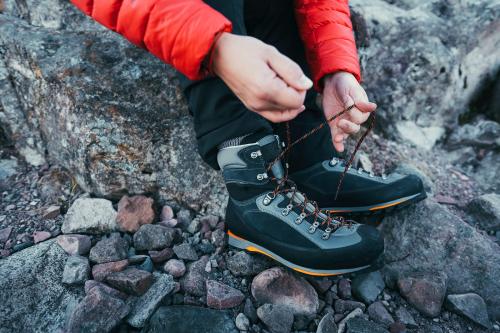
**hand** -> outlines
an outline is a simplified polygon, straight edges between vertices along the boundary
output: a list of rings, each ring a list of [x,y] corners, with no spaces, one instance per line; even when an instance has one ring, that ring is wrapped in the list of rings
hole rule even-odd
[[[360,129],[360,124],[364,123],[369,117],[370,113],[376,109],[377,105],[369,101],[366,93],[353,75],[347,72],[337,72],[333,74],[326,76],[324,80],[324,87],[322,101],[325,116],[327,119],[340,112],[355,103],[355,107],[346,113],[329,123],[334,147],[339,152],[344,151],[344,141],[349,135],[357,133]]]
[[[244,104],[249,109],[257,113],[272,122],[281,122],[291,120],[306,108],[303,105],[307,89],[312,88],[312,82],[303,73],[300,67],[290,59],[278,52],[275,48],[252,37],[235,35],[228,33],[224,33],[218,38],[213,50],[212,68],[214,73],[221,78]]]

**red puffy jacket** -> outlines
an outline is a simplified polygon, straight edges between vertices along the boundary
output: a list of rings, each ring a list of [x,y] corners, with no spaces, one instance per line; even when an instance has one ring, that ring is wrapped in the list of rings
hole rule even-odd
[[[232,28],[231,22],[221,14],[200,0],[71,0],[80,10],[108,28],[121,34],[134,44],[144,48],[165,62],[171,65],[194,81],[203,78],[206,73],[202,69],[202,62],[210,50],[215,36],[220,32],[230,32]],[[299,30],[306,49],[306,57],[311,69],[315,86],[318,90],[321,78],[327,74],[337,71],[346,71],[354,74],[359,82],[360,76],[359,65],[349,12],[348,0],[295,0],[294,4]]]

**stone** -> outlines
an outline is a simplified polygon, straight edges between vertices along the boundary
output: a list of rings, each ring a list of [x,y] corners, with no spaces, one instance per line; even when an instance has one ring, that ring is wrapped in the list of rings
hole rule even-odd
[[[177,221],[180,228],[184,230],[190,225],[191,221],[191,213],[189,210],[185,209],[181,209],[177,214]]]
[[[146,257],[142,263],[138,265],[134,266],[137,268],[141,270],[142,270],[153,273],[154,267],[152,260],[147,256]]]
[[[439,268],[447,277],[446,287],[449,294],[463,294],[473,291],[482,297],[487,305],[490,318],[497,321],[500,316],[500,282],[498,278],[500,274],[500,253],[498,245],[485,235],[475,229],[447,209],[429,199],[408,208],[385,217],[384,222],[381,226],[385,242],[385,252],[386,264],[382,270],[386,283],[390,288],[394,288],[398,279],[410,276],[427,271],[432,272]]]
[[[155,215],[153,207],[154,199],[142,195],[138,195],[130,197],[126,195],[120,199],[118,206],[118,212],[116,218],[116,220],[119,226],[120,230],[127,232],[133,233],[137,231],[142,224],[150,224],[153,222]]]
[[[388,331],[382,326],[369,321],[362,318],[358,316],[347,321],[346,324],[346,333],[388,333]]]
[[[385,285],[382,274],[378,271],[368,273],[356,276],[352,281],[352,291],[355,297],[359,299],[368,304],[374,302],[385,287]]]
[[[110,273],[106,278],[106,282],[115,288],[128,294],[138,296],[143,295],[148,290],[152,283],[152,274],[148,272],[134,268],[128,268],[122,271]]]
[[[378,301],[377,301],[368,306],[367,312],[371,320],[384,326],[387,327],[393,323],[394,323],[394,320],[390,313],[387,310],[382,302]]]
[[[76,305],[83,296],[83,290],[79,288],[69,288],[60,282],[62,277],[67,255],[53,240],[48,240],[0,260],[0,300],[0,332],[56,332],[62,330],[65,324],[66,309]]]
[[[338,331],[339,333],[343,333],[345,331],[347,324],[347,322],[353,318],[358,317],[363,315],[363,311],[359,308],[357,308],[341,319],[338,323]]]
[[[449,310],[465,317],[482,326],[487,329],[493,328],[489,319],[486,305],[483,299],[478,295],[474,293],[466,293],[468,294],[454,295],[447,295],[445,305]]]
[[[170,246],[174,240],[174,236],[175,230],[171,228],[166,227],[159,225],[149,224],[145,224],[140,227],[138,231],[134,234],[133,239],[135,248],[140,251],[145,250],[160,250]]]
[[[239,251],[234,254],[230,256],[226,259],[226,263],[228,268],[234,276],[252,276],[257,274],[270,267],[272,263],[264,257],[259,255],[251,254],[244,251]]]
[[[148,251],[148,254],[153,262],[156,263],[162,263],[166,261],[172,257],[174,253],[172,249],[170,248],[166,248],[158,251],[154,250]]]
[[[282,305],[289,308],[293,315],[311,315],[316,313],[319,307],[319,301],[317,293],[311,285],[302,277],[297,276],[284,268],[280,267],[275,267],[266,270],[258,274],[253,280],[251,286],[251,292],[254,298],[261,304],[268,303],[276,305]]]
[[[395,322],[390,325],[389,326],[389,332],[392,333],[406,333],[408,332],[405,325],[403,323],[397,322]]]
[[[92,247],[89,254],[89,258],[91,262],[100,264],[114,261],[118,261],[128,258],[128,253],[129,245],[126,239],[122,238],[118,233],[112,233],[109,237],[105,237],[98,241],[95,246]]]
[[[14,227],[10,226],[2,229],[0,229],[0,243],[5,243],[9,238],[11,234],[13,228]]]
[[[337,288],[337,293],[340,298],[344,299],[348,299],[352,298],[352,294],[351,283],[348,279],[341,279],[338,281]]]
[[[473,222],[478,225],[482,229],[488,231],[500,231],[500,195],[495,193],[491,193],[482,195],[474,199],[469,203],[468,208],[469,213],[473,216]]]
[[[400,293],[408,302],[410,304],[423,314],[429,317],[437,317],[440,313],[446,292],[446,277],[442,274],[423,273],[413,277],[400,278],[397,283]]]
[[[192,220],[186,230],[188,232],[192,234],[194,234],[200,230],[202,226],[202,225],[201,221],[197,218],[196,218]]]
[[[183,243],[182,244],[176,245],[173,248],[174,253],[176,254],[179,259],[189,260],[190,261],[194,261],[198,260],[198,256],[195,250],[191,244]]]
[[[85,282],[84,289],[86,294],[89,294],[93,288],[101,289],[100,290],[100,292],[103,292],[109,294],[109,295],[120,299],[125,300],[128,298],[128,295],[122,292],[110,287],[107,285],[101,282],[94,280],[88,280],[86,281]]]
[[[408,311],[407,309],[401,306],[397,310],[396,308],[395,314],[398,321],[402,323],[409,328],[413,329],[418,327],[418,326],[413,317]]]
[[[5,180],[17,173],[16,169],[18,166],[17,160],[13,159],[0,159],[0,182]]]
[[[35,244],[42,242],[50,238],[51,238],[51,233],[46,231],[36,231],[33,235],[33,240]]]
[[[160,221],[166,221],[170,220],[174,218],[174,213],[172,207],[168,205],[166,205],[162,207],[162,210],[160,216]]]
[[[440,126],[421,126],[417,125],[415,121],[400,121],[396,123],[396,129],[398,133],[401,138],[426,151],[431,150],[439,139],[443,136],[445,132],[445,128]]]
[[[191,306],[176,305],[174,306],[164,306],[159,308],[153,315],[142,331],[144,333],[170,332],[181,333],[240,333],[235,326],[232,316],[227,311]]]
[[[165,272],[171,275],[175,278],[179,278],[183,276],[186,272],[186,268],[184,262],[181,261],[176,259],[170,259],[170,260],[166,262],[163,268]]]
[[[122,300],[109,294],[98,288],[92,288],[89,292],[78,304],[73,310],[69,317],[65,332],[71,333],[84,332],[109,332],[128,314],[130,310],[126,303]]]
[[[118,226],[116,222],[116,212],[112,206],[111,201],[105,199],[95,198],[79,198],[71,205],[66,214],[61,230],[65,234],[79,233],[90,234],[103,234],[112,232],[117,230]]]
[[[217,281],[211,280],[206,280],[207,298],[207,305],[212,308],[217,309],[226,309],[235,307],[241,304],[245,297],[242,292],[236,289],[224,284]]]
[[[63,283],[72,285],[83,284],[87,281],[89,276],[90,270],[90,266],[89,262],[87,258],[75,255],[76,256],[70,256],[67,260],[64,268],[62,280]]]
[[[243,313],[247,316],[245,317],[249,318],[252,323],[256,323],[258,320],[256,310],[250,298],[246,298],[245,303],[243,309]]]
[[[248,331],[250,327],[250,322],[248,318],[242,313],[240,313],[236,316],[235,323],[236,327],[241,331]]]
[[[339,300],[336,300],[334,304],[334,308],[337,313],[343,313],[350,312],[357,308],[359,308],[363,311],[365,311],[366,307],[363,303],[355,301],[338,299]]]
[[[282,305],[276,304],[264,304],[257,309],[257,314],[260,320],[264,323],[271,333],[290,333],[292,326],[294,317],[293,314],[288,307]]]
[[[307,281],[314,287],[319,294],[323,294],[327,292],[331,287],[333,285],[333,281],[330,278],[326,277],[315,277],[309,276],[311,277],[307,277]]]
[[[60,214],[60,206],[56,205],[52,205],[50,206],[44,210],[42,217],[42,218],[47,220],[49,219],[53,219],[57,218]]]
[[[67,254],[72,255],[83,255],[87,254],[90,250],[91,246],[91,240],[89,236],[85,235],[81,235],[73,234],[75,235],[68,234],[70,235],[59,235],[57,238],[57,243]]]
[[[330,312],[324,316],[323,317],[320,321],[317,328],[316,333],[337,333],[338,329],[333,316]]]
[[[175,287],[175,283],[171,275],[165,274],[154,274],[155,281],[147,291],[142,296],[130,298],[128,303],[131,309],[130,313],[127,318],[127,323],[134,327],[139,328],[144,327],[147,321],[153,314],[159,306],[163,299],[174,291]]]
[[[212,244],[217,247],[221,247],[225,245],[226,243],[226,233],[223,231],[225,230],[217,229],[216,230],[212,232],[210,237],[211,239]]]
[[[192,295],[199,296],[205,295],[206,291],[206,281],[209,277],[209,273],[205,271],[205,267],[209,261],[209,256],[202,256],[199,260],[191,263],[187,266],[187,270],[186,274],[182,277],[180,281],[181,285],[181,289],[188,293]]]
[[[491,148],[500,147],[500,124],[494,121],[488,120],[476,120],[475,122],[457,127],[457,129],[450,134],[447,142],[450,147],[455,148],[466,146],[482,147]]]
[[[105,263],[101,264],[97,264],[92,267],[92,274],[93,278],[97,281],[104,281],[108,275],[114,272],[118,272],[123,270],[127,267],[129,263],[127,259],[126,259],[118,261]]]

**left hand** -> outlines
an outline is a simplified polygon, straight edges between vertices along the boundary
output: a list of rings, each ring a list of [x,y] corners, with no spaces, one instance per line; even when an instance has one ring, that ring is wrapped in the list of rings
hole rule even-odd
[[[368,97],[365,91],[352,74],[347,72],[337,72],[324,78],[324,88],[322,98],[322,102],[325,116],[327,119],[340,112],[355,103],[355,107],[348,112],[329,123],[334,147],[339,152],[344,151],[344,141],[349,135],[357,133],[360,129],[360,125],[366,121],[371,113],[378,107],[375,103],[369,102]]]

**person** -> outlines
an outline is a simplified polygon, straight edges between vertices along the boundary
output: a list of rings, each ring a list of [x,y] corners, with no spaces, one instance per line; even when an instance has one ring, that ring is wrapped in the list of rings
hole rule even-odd
[[[230,197],[226,213],[226,225],[230,245],[266,255],[297,271],[310,275],[325,276],[352,272],[372,268],[383,255],[384,241],[376,228],[334,215],[340,213],[349,216],[379,212],[423,199],[426,194],[418,177],[395,174],[380,176],[351,168],[344,174],[342,191],[336,197],[336,189],[347,163],[338,157],[348,136],[356,133],[376,108],[360,84],[360,69],[347,0],[206,0],[143,0],[71,0],[77,7],[105,26],[119,33],[136,45],[144,48],[179,71],[179,78],[193,117],[198,149],[203,160],[215,169],[221,169]],[[282,147],[304,136],[309,136],[292,147]],[[323,122],[338,114],[342,114],[320,129]]]

